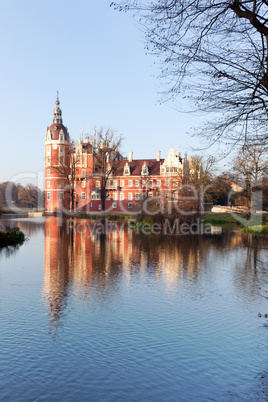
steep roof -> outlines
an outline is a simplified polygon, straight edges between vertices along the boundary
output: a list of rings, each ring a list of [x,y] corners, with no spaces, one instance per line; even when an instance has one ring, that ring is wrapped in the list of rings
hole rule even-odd
[[[61,131],[64,133],[64,138],[66,142],[69,138],[69,135],[67,130],[65,126],[63,124],[59,123],[53,123],[49,128],[50,131],[52,135],[52,140],[59,140],[59,138]]]
[[[132,162],[130,162],[126,159],[122,160],[113,162],[114,171],[113,175],[116,176],[123,176],[124,170],[126,164],[127,162],[130,169],[130,176],[140,176],[142,171],[142,168],[144,164],[145,161],[147,165],[149,173],[150,176],[155,175],[160,175],[160,167],[164,160],[165,159],[160,159],[162,160],[158,161],[155,159],[146,159],[132,160]]]

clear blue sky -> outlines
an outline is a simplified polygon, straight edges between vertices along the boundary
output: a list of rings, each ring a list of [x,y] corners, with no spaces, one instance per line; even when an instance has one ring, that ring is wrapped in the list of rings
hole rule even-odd
[[[38,1],[34,0],[10,0],[1,2],[1,22],[0,26],[1,46],[0,81],[1,85],[0,100],[1,159],[0,182],[12,179],[20,180],[26,172],[31,172],[33,176],[44,168],[44,136],[47,128],[52,122],[52,114],[58,89],[63,115],[63,123],[68,127],[71,137],[77,141],[82,127],[85,133],[88,127],[93,133],[94,128],[111,127],[124,136],[122,150],[125,155],[131,149],[134,153],[134,158],[155,158],[157,149],[161,150],[161,157],[167,154],[171,144],[183,153],[198,145],[197,139],[189,138],[186,133],[194,124],[198,124],[198,118],[177,112],[165,104],[159,105],[158,91],[162,89],[157,77],[159,71],[154,65],[155,57],[145,55],[143,35],[130,14],[120,14],[109,7],[109,0],[79,0],[75,1],[57,0]]]

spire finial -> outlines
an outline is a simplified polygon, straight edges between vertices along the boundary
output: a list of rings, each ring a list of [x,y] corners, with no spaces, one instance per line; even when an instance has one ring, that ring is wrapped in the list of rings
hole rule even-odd
[[[53,123],[58,123],[62,124],[62,113],[60,107],[59,108],[60,103],[59,98],[59,94],[57,90],[57,94],[56,103],[55,101],[56,106],[53,112]]]
[[[55,101],[56,106],[59,106],[60,102],[59,101],[59,93],[57,90],[57,94],[56,103]]]

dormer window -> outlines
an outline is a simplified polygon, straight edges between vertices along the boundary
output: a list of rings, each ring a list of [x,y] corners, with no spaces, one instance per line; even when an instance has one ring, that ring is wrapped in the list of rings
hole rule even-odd
[[[145,161],[142,167],[142,171],[141,174],[144,175],[148,175],[149,174],[148,167],[146,163]]]
[[[128,163],[126,163],[124,167],[124,175],[130,175],[130,169]]]
[[[64,140],[63,135],[62,133],[60,136],[60,141],[63,141]]]

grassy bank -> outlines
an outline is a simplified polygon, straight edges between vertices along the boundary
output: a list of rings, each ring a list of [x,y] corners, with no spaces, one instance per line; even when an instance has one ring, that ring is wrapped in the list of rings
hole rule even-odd
[[[15,228],[7,228],[3,230],[0,230],[0,248],[3,247],[20,245],[24,243],[25,239],[25,234],[17,227]]]
[[[268,218],[266,214],[262,215],[263,216],[258,215],[248,216],[244,214],[239,214],[239,217],[245,219],[245,221],[241,223],[230,214],[226,213],[221,214],[207,214],[202,217],[203,222],[208,223],[212,225],[222,225],[233,224],[237,225],[244,226],[242,229],[244,233],[247,233],[263,235],[268,235]],[[260,219],[262,224],[260,226]]]
[[[253,225],[255,226],[245,227],[243,228],[243,232],[257,235],[261,235],[268,236],[268,226],[266,225]]]
[[[208,223],[212,225],[216,225],[233,224],[239,225],[240,224],[231,214],[225,213],[217,213],[219,214],[214,213],[212,214],[205,214],[200,217],[203,221],[204,223]],[[241,213],[241,217],[246,217],[242,215]]]

